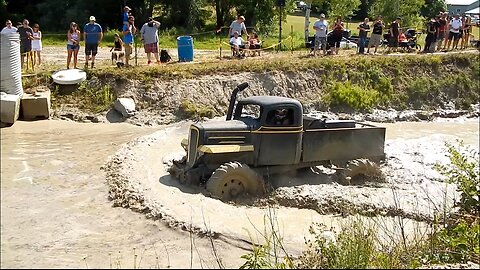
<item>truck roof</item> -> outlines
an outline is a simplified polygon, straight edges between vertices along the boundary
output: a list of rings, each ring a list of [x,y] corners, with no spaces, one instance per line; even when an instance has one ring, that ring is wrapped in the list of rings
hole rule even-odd
[[[250,96],[239,100],[239,102],[246,103],[252,103],[257,104],[263,107],[264,106],[269,106],[283,104],[294,104],[299,107],[301,108],[302,106],[300,102],[298,100],[290,98],[278,96]]]

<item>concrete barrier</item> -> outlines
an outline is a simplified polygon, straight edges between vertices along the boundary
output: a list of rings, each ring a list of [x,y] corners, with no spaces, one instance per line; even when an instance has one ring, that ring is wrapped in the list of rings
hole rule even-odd
[[[21,107],[23,119],[28,120],[34,120],[39,118],[44,119],[49,119],[51,107],[50,90],[42,92],[37,92],[34,94],[29,94],[25,93],[21,99]]]
[[[19,95],[9,94],[2,92],[0,92],[0,122],[10,124],[14,124],[19,117],[20,107],[20,97]]]

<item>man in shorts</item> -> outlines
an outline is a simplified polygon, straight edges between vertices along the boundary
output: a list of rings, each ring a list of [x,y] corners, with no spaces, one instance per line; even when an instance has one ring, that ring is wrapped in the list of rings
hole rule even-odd
[[[155,57],[157,64],[159,64],[160,63],[158,51],[158,30],[160,26],[160,22],[154,20],[150,17],[147,22],[143,25],[140,31],[142,40],[144,45],[145,52],[147,55],[147,64],[150,65],[151,63],[151,56],[152,52]]]
[[[325,19],[325,16],[322,12],[319,19],[314,23],[313,27],[316,32],[315,31],[315,35],[314,56],[316,56],[317,52],[320,48],[320,46],[323,50],[323,54],[326,55],[327,51],[326,52],[327,42],[327,37],[328,23]]]
[[[447,52],[450,48],[450,45],[453,38],[453,44],[452,49],[454,49],[457,45],[460,39],[460,32],[463,26],[462,21],[459,14],[456,14],[453,19],[449,22],[448,26],[449,30],[448,36],[448,40],[446,48]]]
[[[26,57],[29,57],[29,53],[31,52],[32,48],[31,42],[33,38],[33,30],[29,25],[29,21],[26,19],[24,19],[21,26],[17,28],[17,32],[19,33],[20,37],[20,44],[21,62],[21,66],[23,69]]]
[[[370,53],[370,48],[375,47],[374,53],[377,53],[377,50],[381,42],[383,33],[383,30],[385,26],[382,20],[382,16],[378,15],[380,16],[377,16],[376,20],[372,26],[373,30],[369,41],[367,52],[367,54]]]
[[[102,27],[96,22],[96,18],[94,16],[90,16],[89,21],[84,27],[83,36],[85,43],[85,60],[86,58],[85,68],[88,68],[88,62],[91,58],[91,68],[94,68],[95,58],[98,50],[98,46],[101,41],[103,37]]]

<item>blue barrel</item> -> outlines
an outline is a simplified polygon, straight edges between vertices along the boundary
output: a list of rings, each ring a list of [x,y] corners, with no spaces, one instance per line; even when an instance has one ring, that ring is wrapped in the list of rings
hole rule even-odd
[[[193,38],[190,36],[178,36],[177,39],[178,55],[179,61],[184,62],[193,61]]]

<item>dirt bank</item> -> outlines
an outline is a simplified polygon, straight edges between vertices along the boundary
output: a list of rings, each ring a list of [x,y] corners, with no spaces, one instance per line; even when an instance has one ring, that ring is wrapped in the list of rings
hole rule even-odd
[[[232,91],[239,83],[248,82],[250,87],[239,94],[239,98],[255,95],[274,95],[290,97],[301,101],[306,112],[320,111],[333,114],[338,118],[355,116],[358,120],[383,122],[431,120],[438,117],[478,116],[477,111],[471,106],[480,102],[478,90],[480,86],[479,52],[466,53],[435,55],[360,57],[307,58],[298,54],[280,54],[272,59],[248,59],[244,61],[218,60],[195,64],[177,64],[149,67],[142,66],[130,69],[100,68],[88,71],[88,77],[78,90],[68,95],[60,95],[57,87],[51,83],[48,73],[41,75],[43,79],[27,83],[26,91],[33,87],[50,88],[55,95],[53,102],[53,117],[88,122],[126,122],[138,125],[152,126],[173,123],[183,119],[197,119],[225,115]],[[137,114],[125,120],[111,108],[116,97],[130,97],[136,102]]]

